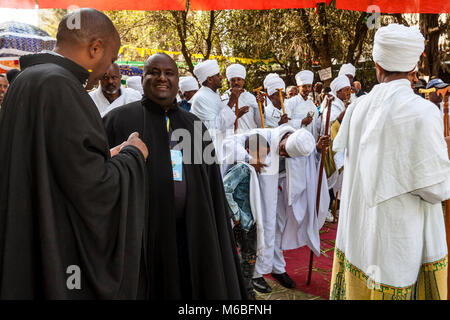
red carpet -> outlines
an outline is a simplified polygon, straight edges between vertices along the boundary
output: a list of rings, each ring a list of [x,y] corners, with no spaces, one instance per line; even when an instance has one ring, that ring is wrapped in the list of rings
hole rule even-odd
[[[333,259],[334,249],[336,234],[337,223],[334,224],[326,222],[320,231],[321,243],[321,253],[320,258],[314,255],[312,276],[310,286],[306,285],[308,274],[310,251],[307,246],[293,250],[288,250],[284,251],[284,255],[286,263],[286,271],[296,283],[296,289],[313,295],[319,296],[325,299],[329,299],[329,292]]]

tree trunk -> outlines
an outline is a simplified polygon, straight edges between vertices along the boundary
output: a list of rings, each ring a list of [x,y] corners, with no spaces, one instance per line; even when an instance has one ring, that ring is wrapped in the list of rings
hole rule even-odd
[[[441,33],[441,29],[439,27],[439,14],[420,14],[419,23],[421,31],[425,38],[425,47],[424,54],[421,58],[420,65],[420,70],[422,73],[431,77],[434,76],[438,76],[440,68],[440,64],[439,49],[438,45],[439,43],[439,37]]]
[[[191,55],[188,50],[186,45],[187,31],[187,12],[185,11],[177,12],[179,11],[171,11],[171,13],[176,23],[177,31],[181,45],[181,51],[190,71],[192,75],[193,73],[194,67],[192,61]]]

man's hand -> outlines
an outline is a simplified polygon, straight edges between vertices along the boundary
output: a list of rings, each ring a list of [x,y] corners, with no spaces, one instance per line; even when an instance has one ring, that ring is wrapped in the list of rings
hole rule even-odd
[[[303,119],[301,124],[307,126],[312,122],[313,118],[308,115],[308,116]]]
[[[129,137],[127,141],[129,145],[131,145],[137,147],[142,153],[145,159],[146,161],[148,157],[148,150],[145,144],[139,137],[139,133],[137,132],[133,132]]]
[[[232,108],[235,106],[239,98],[240,94],[244,92],[244,89],[242,89],[238,87],[232,87],[230,91],[230,96],[228,104],[229,107]]]
[[[242,116],[248,112],[250,107],[249,106],[245,106],[241,108],[239,108],[237,116],[237,119],[241,118]]]
[[[280,122],[279,120],[278,124],[281,125],[288,122],[290,120],[291,120],[288,116],[287,114],[283,114],[281,117]]]
[[[318,152],[321,152],[325,147],[328,148],[330,144],[330,137],[327,135],[325,135],[320,137],[316,145],[316,148]]]
[[[232,88],[230,93],[231,93],[230,97],[232,97],[238,99],[242,92],[243,93],[244,91],[245,90],[238,87],[234,87]]]
[[[268,166],[267,164],[261,163],[250,163],[250,165],[254,167],[254,168],[257,173],[261,173],[261,171],[263,168]]]
[[[128,141],[124,141],[123,143],[115,147],[110,149],[111,158],[115,156],[119,153],[121,148],[129,143],[126,142]]]

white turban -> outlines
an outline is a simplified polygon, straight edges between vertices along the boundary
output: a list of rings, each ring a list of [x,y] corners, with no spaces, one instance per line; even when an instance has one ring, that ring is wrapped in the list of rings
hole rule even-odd
[[[296,74],[295,79],[298,86],[304,85],[311,84],[313,83],[314,75],[315,74],[311,71],[307,70],[303,70]]]
[[[332,81],[330,85],[331,90],[335,95],[336,93],[336,92],[346,87],[350,87],[351,85],[349,79],[346,75],[340,75]]]
[[[287,139],[285,147],[286,147],[286,151],[291,158],[294,158],[302,156],[307,156],[312,153],[316,145],[315,140],[311,133],[305,129],[301,129],[297,130],[290,135]]]
[[[342,75],[346,75],[348,74],[353,76],[354,78],[355,76],[356,68],[350,63],[346,63],[348,64],[343,64],[340,69],[338,76]]]
[[[385,27],[381,27],[376,33],[374,38],[373,53],[373,60],[381,66],[384,70],[389,71],[408,72],[413,70],[418,62],[424,50],[424,38],[417,26],[408,27],[398,24],[391,24]]]
[[[131,88],[138,91],[141,94],[143,94],[142,80],[141,76],[132,76],[126,79],[126,86],[129,88]]]
[[[180,90],[183,94],[187,91],[199,90],[199,86],[197,80],[192,76],[185,76],[179,78],[179,86]]]
[[[264,88],[267,89],[267,92],[269,96],[278,91],[276,90],[278,89],[282,89],[282,91],[285,91],[285,85],[284,81],[276,74],[272,73],[267,75],[263,83],[264,84]]]
[[[216,75],[220,73],[220,69],[216,60],[206,60],[196,65],[193,72],[198,79],[201,84],[205,81],[208,77]]]
[[[229,81],[233,78],[237,77],[240,78],[245,79],[246,77],[246,71],[245,67],[239,64],[233,64],[226,68],[226,76]]]

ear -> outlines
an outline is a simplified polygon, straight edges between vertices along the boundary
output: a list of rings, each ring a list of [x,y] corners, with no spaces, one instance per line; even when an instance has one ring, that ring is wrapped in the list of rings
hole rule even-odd
[[[98,59],[103,56],[104,50],[104,44],[103,40],[99,39],[94,39],[90,41],[88,48],[89,53],[89,57],[92,59]]]

